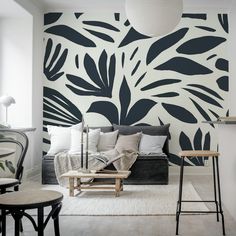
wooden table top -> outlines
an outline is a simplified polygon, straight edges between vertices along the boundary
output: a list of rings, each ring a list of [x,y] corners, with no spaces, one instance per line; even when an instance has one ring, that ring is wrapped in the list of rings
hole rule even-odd
[[[63,198],[63,194],[59,192],[55,191],[47,190],[33,190],[29,191],[25,191],[13,192],[5,194],[0,195],[0,208],[12,208],[27,209],[31,209],[39,207],[44,207],[52,205],[60,202]]]
[[[1,147],[0,150],[0,158],[6,157],[14,153],[16,151],[14,149],[4,148]]]
[[[85,178],[127,178],[131,173],[131,171],[126,171],[108,172],[96,172],[84,173],[77,171],[70,171],[60,176],[63,177],[68,177]]]
[[[221,154],[215,151],[199,150],[184,150],[186,151],[181,151],[179,154],[179,156],[184,157],[209,157],[218,156]]]

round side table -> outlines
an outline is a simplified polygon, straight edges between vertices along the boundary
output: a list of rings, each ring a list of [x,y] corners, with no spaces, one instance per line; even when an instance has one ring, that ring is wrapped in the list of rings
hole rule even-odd
[[[60,192],[47,190],[36,190],[34,191],[23,191],[8,193],[0,196],[0,207],[2,210],[2,236],[6,236],[6,215],[11,214],[14,219],[15,223],[15,236],[20,236],[20,221],[24,215],[26,217],[32,222],[34,229],[38,232],[38,236],[44,236],[44,229],[51,217],[54,221],[55,236],[60,236],[59,225],[59,213],[61,209],[63,196]],[[30,209],[37,209],[37,225],[32,216],[24,211]],[[44,222],[44,208],[49,206],[53,207]]]

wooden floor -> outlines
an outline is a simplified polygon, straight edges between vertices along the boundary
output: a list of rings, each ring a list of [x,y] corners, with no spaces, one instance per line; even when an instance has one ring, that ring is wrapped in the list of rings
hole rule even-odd
[[[104,216],[60,216],[60,222],[61,236],[121,236],[175,236],[175,216]],[[221,236],[222,232],[221,223],[216,223],[216,215],[202,215],[192,216],[182,216],[180,222],[180,235],[187,236]],[[212,196],[212,192],[211,177],[207,176],[188,176],[187,179],[191,181],[201,197],[209,200]],[[236,236],[236,223],[226,210],[225,212],[226,230],[226,235],[231,236]],[[28,220],[23,221],[24,229],[24,236],[32,236],[36,235],[31,224]],[[14,235],[13,226],[13,221],[8,216],[7,223],[7,235]],[[54,236],[53,225],[50,221],[45,231],[45,236]],[[178,176],[176,177],[171,177],[169,181],[174,182],[178,181]]]

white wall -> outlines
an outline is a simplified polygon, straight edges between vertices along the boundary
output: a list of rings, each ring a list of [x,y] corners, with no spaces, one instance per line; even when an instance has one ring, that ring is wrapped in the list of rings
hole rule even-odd
[[[16,104],[14,104],[8,108],[8,123],[13,127],[30,127],[32,118],[31,117],[32,111],[31,106],[32,108],[31,102],[32,92],[31,88],[32,84],[32,20],[30,15],[26,15],[25,17],[21,18],[4,18],[0,19],[0,27],[1,37],[0,46],[1,50],[0,71],[0,96],[5,94],[13,96],[16,100]],[[2,105],[0,108],[1,114],[0,122],[5,123],[5,110]]]

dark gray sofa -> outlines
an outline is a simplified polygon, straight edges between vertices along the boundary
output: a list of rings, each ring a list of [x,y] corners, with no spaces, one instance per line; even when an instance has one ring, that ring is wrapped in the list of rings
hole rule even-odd
[[[169,152],[169,138],[167,138],[163,148],[164,155],[139,155],[136,161],[131,168],[131,174],[128,179],[124,180],[126,184],[168,184],[169,170],[168,158]],[[132,134],[139,132],[150,135],[165,135],[169,137],[169,124],[160,126],[131,126],[115,125],[112,126],[100,127],[102,132],[110,132],[115,130],[119,130],[119,134],[127,135]],[[47,155],[43,157],[42,164],[42,184],[57,184],[54,168],[54,156],[47,156]],[[107,169],[114,169],[113,165],[107,167]],[[97,126],[92,128],[98,128]]]

